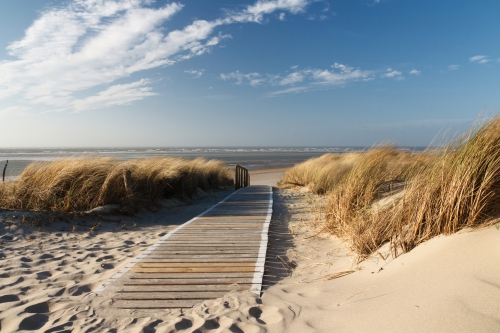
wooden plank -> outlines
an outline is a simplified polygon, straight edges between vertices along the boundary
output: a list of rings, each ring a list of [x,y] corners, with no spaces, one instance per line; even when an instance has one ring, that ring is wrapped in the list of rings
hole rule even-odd
[[[212,247],[217,248],[238,247],[243,247],[241,248],[248,247],[258,247],[260,243],[260,240],[259,242],[243,243],[221,243],[217,244],[205,243],[192,243],[188,244],[176,243],[169,243],[167,242],[163,243],[159,243],[156,248],[175,247]]]
[[[262,234],[263,233],[235,233],[233,237],[232,235],[224,233],[222,234],[218,232],[213,235],[207,236],[204,234],[196,234],[192,233],[182,234],[184,233],[174,234],[166,240],[178,240],[176,239],[182,240],[186,239],[201,240],[205,240],[209,238],[212,239],[216,239],[229,240],[234,239],[235,236],[242,240],[250,239],[248,240],[256,239],[260,239]]]
[[[133,293],[129,293],[117,292],[114,299],[127,300],[174,300],[205,299],[216,298],[224,296],[228,292],[222,291],[196,291],[194,292],[160,292],[162,293],[155,292]]]
[[[199,303],[203,302],[203,300],[171,300],[167,301],[163,300],[149,300],[145,301],[141,300],[140,301],[134,300],[117,300],[112,306],[116,308],[133,309],[155,309],[178,308],[190,308]]]
[[[121,287],[119,291],[123,293],[132,293],[139,292],[143,293],[150,292],[196,292],[200,291],[209,292],[218,292],[222,291],[226,292],[235,291],[247,290],[250,288],[250,284],[205,284],[203,285],[130,285]]]
[[[207,254],[238,254],[242,253],[249,254],[258,254],[258,249],[254,248],[249,249],[243,248],[228,248],[204,250],[196,249],[176,249],[178,250],[167,248],[159,249],[157,248],[153,253],[160,255],[164,254],[168,254],[172,255],[179,254],[179,255],[186,254],[200,255]]]
[[[125,275],[124,274],[124,278],[129,279],[194,279],[192,278],[201,279],[209,279],[213,278],[215,279],[219,278],[223,279],[234,278],[252,278],[253,274],[246,272],[227,272],[222,274],[218,273],[212,273],[208,272],[204,273],[174,273],[170,274],[166,273],[158,274],[135,274],[132,272]]]
[[[174,286],[179,285],[195,286],[212,285],[232,285],[236,284],[243,285],[248,285],[248,286],[252,284],[252,278],[248,277],[249,278],[217,278],[195,279],[125,279],[121,280],[123,285],[153,285],[157,286],[166,285],[170,285]],[[151,273],[146,275],[152,275]]]
[[[192,258],[182,258],[178,259],[166,258],[152,258],[148,257],[141,260],[140,263],[191,263],[195,264],[202,263],[228,263],[228,264],[237,262],[240,263],[252,263],[255,265],[257,259],[256,257],[242,258],[234,258],[236,257],[228,258],[200,258],[196,259]]]
[[[209,213],[211,215],[206,215],[197,219],[197,221],[204,222],[202,223],[213,221],[224,221],[235,222],[233,221],[240,222],[253,219],[257,221],[263,221],[267,217],[266,214],[262,214],[262,216],[247,216],[243,215],[238,218],[234,218],[226,217],[222,218],[216,214],[213,213],[217,211],[216,208]],[[266,201],[265,205],[263,204],[261,208],[259,209],[264,210],[267,208],[268,202]],[[242,206],[242,203],[239,203],[238,206]],[[228,204],[230,203],[225,203]]]
[[[130,269],[130,272],[135,273],[190,273],[206,273],[213,272],[217,273],[238,272],[255,272],[255,265],[247,267],[243,266],[225,267],[175,267],[169,268],[167,267],[163,268],[157,267],[153,268],[137,267],[135,266]]]
[[[200,230],[205,231],[205,229],[210,229],[215,230],[222,229],[231,231],[235,230],[246,229],[256,229],[261,230],[262,226],[247,225],[249,226],[242,225],[236,226],[238,225],[230,226],[220,226],[214,225],[210,226],[195,225],[191,226],[186,226],[185,229],[188,230]]]
[[[148,259],[214,259],[221,258],[219,259],[242,258],[257,258],[257,253],[227,253],[223,254],[219,253],[215,254],[196,254],[180,255],[164,254],[160,254],[155,252],[150,253],[151,254],[144,258],[144,260]]]
[[[255,265],[254,263],[242,262],[238,262],[216,263],[203,263],[205,262],[199,263],[154,263],[140,262],[136,263],[134,267],[153,268],[157,267],[162,268],[181,268],[185,267],[189,268],[208,267],[254,267]]]
[[[177,244],[223,244],[219,242],[222,240],[216,240],[218,239],[212,240],[213,239],[207,240],[170,240],[170,239],[166,241],[161,243],[157,243],[160,245]],[[245,244],[249,244],[260,243],[261,241],[260,239],[256,239],[254,240],[237,240],[225,241],[224,244],[234,244],[238,245]]]
[[[210,236],[209,241],[214,242],[229,242],[233,241],[238,242],[259,241],[263,240],[261,235],[256,235],[252,237],[248,237],[238,236],[237,235],[228,237],[229,236],[218,236],[212,235],[214,236]],[[162,243],[169,242],[170,243],[181,242],[198,242],[207,241],[208,237],[204,237],[179,236],[172,237]]]

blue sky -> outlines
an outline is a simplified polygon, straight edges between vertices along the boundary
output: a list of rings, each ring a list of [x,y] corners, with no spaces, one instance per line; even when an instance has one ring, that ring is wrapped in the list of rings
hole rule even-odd
[[[72,1],[6,0],[0,3],[0,119],[2,131],[0,147],[112,146],[314,146],[369,145],[390,141],[403,145],[425,145],[467,128],[478,115],[490,115],[499,111],[500,45],[500,1],[362,0],[264,0],[250,1],[76,0]]]

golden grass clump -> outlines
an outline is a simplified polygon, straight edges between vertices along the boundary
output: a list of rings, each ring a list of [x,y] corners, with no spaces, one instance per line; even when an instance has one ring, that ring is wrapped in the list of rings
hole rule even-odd
[[[310,159],[293,167],[287,171],[278,185],[282,188],[291,188],[299,186],[307,186],[311,192],[318,194],[330,193],[341,186],[352,185],[353,189],[358,189],[366,196],[373,198],[377,192],[364,190],[367,186],[376,191],[381,183],[392,180],[405,178],[412,168],[420,167],[427,158],[421,154],[414,154],[399,151],[390,146],[381,146],[364,153],[326,154],[319,157]]]
[[[293,167],[286,172],[283,179],[277,184],[283,188],[288,188],[298,186],[306,186],[314,193],[319,194],[323,194],[330,191],[337,186],[344,175],[350,171],[357,161],[361,154],[357,153],[350,153],[346,154],[326,154],[319,157],[310,159]]]
[[[389,148],[380,148],[371,150],[357,158],[355,165],[346,173],[342,168],[340,180],[330,189],[325,215],[325,228],[334,234],[349,241],[352,247],[362,259],[374,252],[384,243],[390,242],[395,257],[401,252],[407,252],[419,244],[437,235],[453,233],[465,227],[473,227],[487,222],[500,211],[500,118],[496,117],[487,123],[473,129],[465,135],[447,146],[444,150],[437,152],[429,151],[419,154],[398,153]],[[381,202],[380,195],[384,183],[396,180],[404,180],[404,190]]]
[[[465,135],[446,147],[443,153],[437,157],[432,165],[424,171],[414,175],[404,194],[397,204],[392,207],[381,212],[380,217],[390,224],[392,247],[396,256],[399,251],[407,252],[419,244],[437,235],[454,233],[465,227],[473,227],[490,222],[500,211],[500,117],[497,116],[488,122],[472,129]]]
[[[36,162],[29,165],[16,180],[0,184],[0,207],[8,209],[14,209],[44,211],[64,211],[68,212],[83,211],[110,204],[120,204],[135,209],[145,206],[150,207],[156,205],[160,199],[169,198],[190,198],[200,188],[206,191],[232,184],[232,176],[226,165],[222,162],[214,160],[207,161],[201,158],[190,160],[178,158],[167,157],[165,158],[152,158],[121,161],[110,158],[71,158],[47,162]],[[132,179],[131,188],[127,191],[124,180],[124,174],[129,170]]]

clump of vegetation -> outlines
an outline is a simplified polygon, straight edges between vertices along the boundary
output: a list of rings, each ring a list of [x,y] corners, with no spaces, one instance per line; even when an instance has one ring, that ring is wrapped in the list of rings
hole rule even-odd
[[[438,155],[430,165],[420,172],[414,174],[402,197],[395,205],[380,212],[377,218],[385,220],[390,227],[392,247],[395,255],[400,251],[407,252],[419,244],[439,234],[452,234],[465,227],[473,227],[490,222],[500,211],[500,118],[496,117],[486,123],[475,127],[462,137],[448,145],[442,154]]]
[[[344,176],[349,173],[357,161],[363,155],[360,153],[348,153],[346,154],[326,154],[319,157],[310,159],[293,167],[286,172],[283,179],[277,184],[282,188],[304,187],[307,186],[313,193],[320,194],[324,194],[333,190],[341,181]]]
[[[120,204],[132,211],[142,207],[151,207],[157,205],[160,199],[175,198],[189,198],[200,188],[205,191],[209,191],[233,184],[232,176],[226,165],[222,161],[198,159],[192,160],[168,157],[166,158],[152,158],[121,161],[110,158],[73,158],[58,160],[51,162],[36,162],[29,165],[16,180],[0,183],[0,207],[8,209],[46,211],[58,211],[71,212],[84,211],[108,204]]]
[[[331,193],[341,186],[349,185],[360,191],[372,199],[376,192],[365,191],[365,187],[378,187],[381,183],[397,179],[404,179],[411,169],[425,162],[426,158],[419,154],[414,154],[400,151],[391,146],[384,146],[374,148],[366,152],[339,154],[326,154],[319,157],[310,159],[289,169],[285,174],[283,179],[277,184],[282,188],[289,188],[307,186],[312,193],[319,194]]]
[[[280,185],[284,187],[296,185],[307,186],[314,192],[320,194],[325,193],[328,197],[325,213],[324,228],[333,234],[347,240],[360,259],[365,258],[389,241],[394,255],[408,251],[424,241],[441,234],[451,234],[465,227],[472,227],[487,223],[500,211],[500,118],[496,117],[488,122],[473,128],[465,135],[438,151],[429,150],[416,154],[400,152],[390,147],[374,148],[365,153],[338,155],[327,155],[307,161],[291,169],[285,176]]]

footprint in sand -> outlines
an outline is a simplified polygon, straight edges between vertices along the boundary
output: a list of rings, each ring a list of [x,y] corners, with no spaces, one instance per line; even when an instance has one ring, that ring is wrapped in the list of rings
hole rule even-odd
[[[191,328],[193,324],[192,325],[192,321],[185,318],[182,319],[182,320],[178,322],[174,325],[176,330],[185,330]]]
[[[13,294],[8,294],[10,295],[6,295],[0,296],[0,303],[4,303],[18,301],[20,300],[18,296]]]
[[[270,306],[265,306],[261,305],[259,306],[251,307],[248,312],[250,316],[254,317],[258,323],[263,324],[274,324],[279,322],[283,320],[283,317],[280,312],[279,308]]]
[[[213,320],[206,320],[203,326],[206,330],[214,330],[219,328],[220,326],[220,325],[217,321],[212,319]]]
[[[79,296],[85,293],[87,293],[91,291],[91,290],[88,285],[83,285],[79,286],[78,285],[68,288],[68,291],[71,296]]]
[[[104,256],[100,258],[96,259],[96,262],[100,262],[104,260],[113,260],[115,257],[112,255],[108,255]]]
[[[48,313],[49,311],[49,304],[46,302],[42,302],[26,307],[24,311],[24,312],[29,313]]]
[[[19,330],[37,330],[44,326],[48,320],[50,318],[46,315],[37,313],[27,317],[22,320],[19,325]]]
[[[37,280],[43,280],[48,278],[52,276],[52,275],[53,274],[48,271],[44,271],[36,273],[37,277]]]

